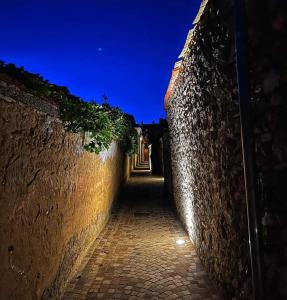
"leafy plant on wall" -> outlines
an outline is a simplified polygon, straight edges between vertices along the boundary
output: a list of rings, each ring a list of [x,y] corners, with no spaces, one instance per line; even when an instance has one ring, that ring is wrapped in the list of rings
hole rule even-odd
[[[21,83],[33,94],[40,97],[52,99],[59,104],[60,116],[62,120],[66,131],[76,133],[83,133],[89,136],[84,146],[87,151],[98,153],[104,149],[108,149],[113,141],[119,142],[129,154],[135,153],[137,148],[137,133],[128,115],[124,113],[118,108],[114,108],[107,104],[99,105],[94,102],[86,102],[70,93],[66,87],[59,86],[50,83],[41,76],[37,74],[33,74],[24,70],[24,68],[19,68],[12,64],[6,64],[0,61],[0,73],[4,73]]]

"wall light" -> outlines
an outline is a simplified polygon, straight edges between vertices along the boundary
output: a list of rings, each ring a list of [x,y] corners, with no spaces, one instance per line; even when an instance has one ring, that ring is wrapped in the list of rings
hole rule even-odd
[[[185,244],[185,240],[179,239],[177,241],[176,239],[176,244],[181,245]]]

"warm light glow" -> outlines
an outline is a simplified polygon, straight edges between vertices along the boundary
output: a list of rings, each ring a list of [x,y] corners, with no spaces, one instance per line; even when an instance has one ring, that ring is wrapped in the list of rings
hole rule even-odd
[[[185,244],[185,240],[179,239],[177,241],[176,239],[176,244],[181,245]]]

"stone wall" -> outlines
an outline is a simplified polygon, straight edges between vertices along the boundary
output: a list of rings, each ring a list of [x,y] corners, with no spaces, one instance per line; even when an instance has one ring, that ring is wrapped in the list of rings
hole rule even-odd
[[[65,133],[61,121],[56,117],[57,113],[54,109],[50,115],[47,103],[30,95],[23,93],[15,87],[9,87],[2,82],[0,86],[0,126],[1,130],[0,141],[0,199],[0,253],[1,257],[0,276],[0,299],[13,299],[58,299],[67,280],[83,257],[88,248],[108,221],[112,204],[116,197],[123,178],[123,154],[115,142],[108,150],[97,155],[83,150],[83,136]],[[26,101],[28,97],[38,108]],[[17,95],[14,99],[10,95]]]
[[[127,183],[131,175],[132,171],[132,165],[133,155],[125,154],[124,165],[124,182]]]
[[[170,105],[167,111],[171,138],[174,197],[179,214],[187,229],[206,268],[215,282],[221,286],[229,299],[251,299],[251,286],[245,196],[243,173],[239,112],[235,67],[235,48],[233,34],[234,26],[232,1],[220,1],[210,0],[194,31],[188,54],[183,60],[180,73],[175,84]],[[287,5],[286,1],[263,0],[259,3],[255,1],[248,1],[247,12],[249,65],[254,126],[255,152],[259,198],[259,215],[261,219],[262,233],[261,237],[264,263],[263,279],[266,299],[287,299],[287,250],[286,245],[287,219],[286,192],[287,172],[287,110],[286,101]]]
[[[167,199],[170,204],[174,205],[173,193],[172,174],[171,153],[170,136],[167,124],[165,120],[162,131],[163,149],[163,161],[164,169],[163,167],[164,173],[164,187],[165,199]]]
[[[250,292],[250,274],[248,258],[248,239],[240,132],[240,125],[239,112],[236,88],[236,73],[234,59],[234,52],[232,8],[229,1],[209,1],[208,6],[205,11],[195,29],[189,53],[182,62],[181,71],[175,84],[169,109],[167,110],[171,141],[173,185],[175,202],[180,216],[190,236],[205,267],[214,281],[221,286],[230,299],[234,297],[247,299]]]

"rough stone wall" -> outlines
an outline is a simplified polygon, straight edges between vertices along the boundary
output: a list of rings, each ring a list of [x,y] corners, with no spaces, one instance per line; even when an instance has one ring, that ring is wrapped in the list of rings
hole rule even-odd
[[[84,255],[89,246],[105,225],[108,219],[112,204],[116,196],[123,177],[123,155],[118,146],[114,143],[109,150],[98,155],[84,151],[82,146],[84,138],[79,135],[65,133],[61,122],[55,117],[35,109],[28,105],[14,100],[6,93],[0,93],[0,158],[0,254],[1,258],[0,271],[0,299],[20,300],[43,299],[58,299],[65,283]],[[21,99],[21,92],[13,87],[18,94]],[[41,103],[40,99],[32,99],[36,102]],[[7,86],[0,91],[7,91]]]
[[[206,268],[215,282],[221,286],[227,295],[227,299],[234,297],[248,299],[250,291],[248,252],[248,241],[241,145],[239,111],[237,100],[235,62],[234,64],[234,52],[232,8],[229,1],[209,1],[208,6],[194,32],[189,54],[182,63],[182,68],[174,88],[170,107],[167,112],[171,138],[172,166],[174,196],[179,214]]]
[[[162,140],[163,138],[163,150],[164,180],[164,186],[165,198],[172,204],[174,204],[173,193],[172,174],[171,153],[170,136],[167,124],[163,127]]]
[[[182,70],[177,80],[173,91],[171,105],[167,112],[171,138],[174,196],[179,213],[195,245],[202,260],[213,278],[225,291],[229,299],[249,299],[251,294],[249,258],[249,252],[247,240],[247,227],[240,133],[240,125],[236,83],[233,32],[234,25],[231,1],[221,1],[209,0],[205,11],[194,32],[189,54],[182,63]],[[286,203],[287,161],[287,108],[286,103],[287,91],[286,87],[287,45],[287,3],[283,0],[271,0],[257,1],[246,1],[247,26],[248,32],[249,72],[254,125],[255,151],[257,186],[259,193],[259,210],[263,259],[263,268],[264,292],[266,299],[287,299],[287,207]]]
[[[287,2],[283,0],[276,1],[264,0],[259,3],[255,0],[248,2],[249,32],[249,45],[251,77],[251,94],[254,111],[255,129],[255,145],[259,187],[262,224],[263,256],[265,265],[264,274],[266,299],[287,299],[287,203],[286,199],[287,191],[287,75]]]

